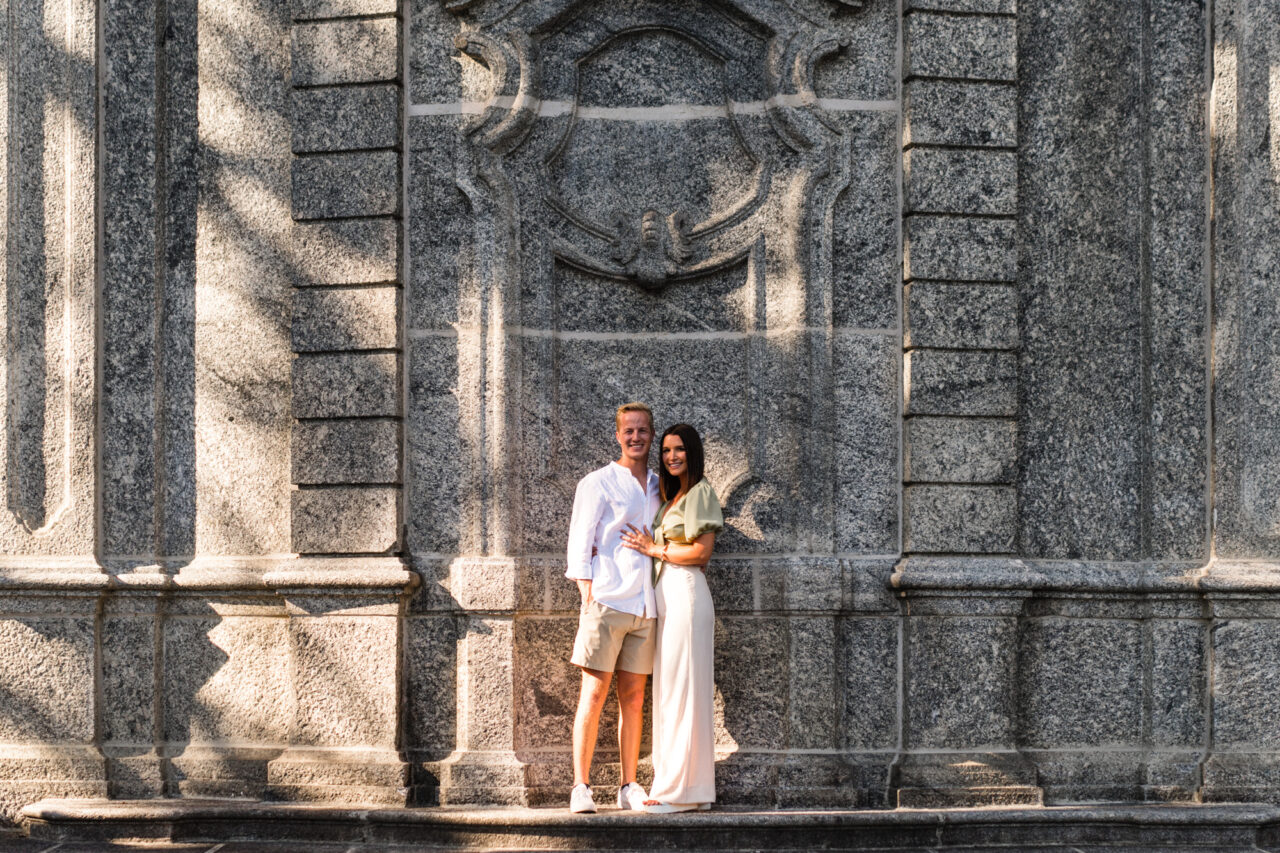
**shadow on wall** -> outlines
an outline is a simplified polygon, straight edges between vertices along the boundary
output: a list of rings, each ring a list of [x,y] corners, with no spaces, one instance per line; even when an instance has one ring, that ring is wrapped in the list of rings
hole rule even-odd
[[[293,252],[290,183],[290,8],[288,2],[168,0],[158,27],[152,4],[107,4],[100,10],[105,61],[99,68],[50,23],[52,3],[16,6],[2,52],[24,60],[11,66],[8,84],[10,201],[22,221],[9,220],[7,297],[9,505],[31,528],[48,522],[60,484],[46,448],[62,427],[53,395],[74,393],[49,366],[71,357],[53,349],[65,330],[50,325],[62,261],[48,237],[63,226],[44,215],[66,189],[56,168],[73,142],[89,151],[101,131],[97,315],[100,518],[95,551],[115,590],[43,597],[8,592],[23,614],[0,619],[0,732],[7,756],[41,753],[48,767],[16,769],[14,780],[50,779],[38,796],[90,795],[78,776],[54,762],[63,748],[101,749],[115,796],[260,794],[266,763],[296,735],[297,715],[289,616],[275,593],[175,587],[171,579],[202,553],[201,568],[227,572],[237,556],[288,552],[288,448],[290,423],[289,322],[291,287],[311,282]],[[381,713],[351,678],[328,686],[351,715]],[[103,92],[101,115],[72,85],[98,75]],[[265,489],[244,463],[259,448],[267,448]],[[351,660],[335,654],[324,672],[341,673]],[[67,410],[93,411],[95,401],[76,396]],[[52,124],[65,105],[70,128]],[[226,566],[210,554],[231,555]]]

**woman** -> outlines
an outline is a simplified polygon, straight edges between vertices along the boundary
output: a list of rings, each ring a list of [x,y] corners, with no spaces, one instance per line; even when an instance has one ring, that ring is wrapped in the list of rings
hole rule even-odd
[[[654,777],[645,811],[661,813],[709,809],[715,798],[714,769],[714,688],[713,665],[714,607],[703,570],[712,554],[716,533],[724,528],[719,499],[703,475],[704,453],[699,433],[689,424],[676,424],[662,434],[660,484],[663,502],[654,521],[654,537],[635,529],[623,535],[624,544],[655,558],[658,634],[653,667],[653,755]]]

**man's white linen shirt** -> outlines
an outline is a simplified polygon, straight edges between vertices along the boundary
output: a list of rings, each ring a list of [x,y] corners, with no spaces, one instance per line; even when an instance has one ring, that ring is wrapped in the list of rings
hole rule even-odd
[[[656,618],[657,611],[652,579],[652,559],[641,552],[625,547],[621,538],[629,523],[639,529],[651,528],[659,506],[658,476],[653,472],[648,472],[646,489],[642,489],[638,480],[628,469],[615,461],[581,478],[576,489],[568,538],[566,577],[577,580],[592,580],[592,599],[610,608],[644,618]]]

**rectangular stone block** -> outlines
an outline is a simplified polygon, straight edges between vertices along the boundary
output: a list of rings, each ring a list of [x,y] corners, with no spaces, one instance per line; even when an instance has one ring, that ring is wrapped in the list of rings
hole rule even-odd
[[[408,739],[407,748],[415,754],[422,754],[431,758],[443,758],[455,748],[457,743],[459,617],[450,614],[410,618],[406,620],[406,640],[405,663],[407,674],[406,706]]]
[[[298,484],[394,484],[400,482],[400,423],[396,421],[359,419],[351,420],[304,421],[296,424],[293,431],[291,461],[293,483]]]
[[[351,486],[302,489],[292,493],[292,548],[299,553],[385,553],[396,548],[398,541],[398,512],[399,488],[384,486]]]
[[[895,223],[902,213],[897,177],[901,148],[895,112],[874,112],[850,112],[837,114],[850,136],[849,163],[850,174],[849,185],[837,197],[832,215],[832,312],[834,325],[863,328],[897,328],[900,281],[898,234]]]
[[[1146,755],[1137,750],[1123,750],[1112,747],[1104,751],[1087,747],[1076,749],[1041,750],[1023,747],[1022,754],[1036,765],[1036,782],[1043,791],[1046,806],[1087,801],[1139,801],[1145,799],[1143,786]]]
[[[789,669],[789,719],[790,735],[788,746],[793,749],[831,749],[837,746],[837,729],[839,722],[837,699],[839,692],[831,675],[837,668],[836,637],[836,620],[832,617],[806,617],[794,616],[789,619],[791,659]]]
[[[787,691],[779,686],[788,684],[788,659],[778,653],[777,638],[786,634],[786,619],[772,618],[737,617],[719,619],[717,623],[715,648],[717,724],[716,740],[718,748],[785,749],[787,738]]]
[[[913,616],[907,620],[905,699],[906,711],[906,745],[910,748],[962,749],[1011,743],[1015,735],[1017,709],[1016,654],[1017,625],[1014,618]]]
[[[934,148],[912,148],[903,153],[904,203],[906,212],[1011,215],[1016,213],[1017,193],[1017,168],[1016,155],[1013,151]]]
[[[1069,619],[1030,619],[1024,624],[1020,642],[1020,669],[1024,741],[1028,746],[1045,748],[1084,745],[1104,747],[1141,745],[1143,722],[1142,630],[1140,622],[1116,619]]]
[[[1273,688],[1280,673],[1280,621],[1269,619],[1236,619],[1215,624],[1212,636],[1214,645],[1212,677],[1213,715],[1212,728],[1216,747],[1225,750],[1255,751],[1280,749],[1280,730],[1273,723],[1280,715],[1280,692]]]
[[[843,575],[837,562],[829,560],[791,560],[782,558],[767,561],[756,566],[754,585],[758,604],[755,609],[766,611],[808,610],[829,611],[837,609],[836,602],[841,598]]]
[[[410,329],[444,329],[458,320],[459,289],[471,263],[475,221],[471,204],[458,185],[453,158],[466,116],[413,116],[409,118],[408,192],[407,196],[408,216],[414,222],[431,222],[431,227],[410,228],[404,237],[411,257],[407,325]]]
[[[400,54],[398,34],[398,18],[387,17],[373,19],[343,20],[301,24],[292,27],[292,62],[293,84],[300,87],[306,86],[391,81],[397,79]]]
[[[897,470],[900,343],[897,335],[871,335],[837,334],[833,341],[834,389],[837,412],[835,439],[834,549],[841,553],[894,553],[899,547],[899,475]]]
[[[297,21],[315,19],[380,15],[394,15],[398,10],[398,0],[293,0],[292,5],[293,18]]]
[[[292,227],[285,212],[290,192],[288,97],[289,28],[287,3],[268,10],[253,0],[223,0],[214,6],[201,6],[194,22],[191,7],[170,5],[163,24],[194,30],[188,43],[199,68],[184,85],[183,106],[169,99],[165,111],[191,124],[198,135],[185,156],[168,167],[196,210],[184,238],[195,245],[183,272],[190,324],[167,357],[191,358],[191,366],[165,383],[165,395],[173,394],[194,417],[176,446],[184,456],[170,482],[194,481],[191,547],[202,554],[250,555],[288,553],[289,309],[294,274],[289,250]]]
[[[941,14],[914,10],[906,17],[904,40],[907,77],[938,77],[1016,82],[1017,45],[1015,19],[1011,17]]]
[[[298,272],[297,285],[309,285],[381,283],[396,281],[399,275],[398,223],[394,218],[295,223],[293,230],[296,263]]]
[[[294,352],[378,349],[392,349],[398,346],[399,289],[393,286],[354,288],[325,288],[300,290],[295,294],[293,302],[292,340]]]
[[[913,417],[905,421],[904,478],[907,482],[928,483],[1012,483],[1016,471],[1016,440],[1017,424],[1015,420],[975,418]]]
[[[94,738],[95,641],[93,620],[88,618],[43,618],[33,616],[20,619],[10,618],[0,619],[0,725],[0,742],[11,743],[51,741],[86,743]]]
[[[960,415],[1013,417],[1017,412],[1017,362],[1014,353],[999,352],[917,349],[906,354],[907,388],[906,414],[911,415]]]
[[[400,88],[393,85],[374,85],[294,90],[291,97],[292,117],[292,148],[295,153],[327,152],[362,149],[398,148],[400,141]]]
[[[460,653],[463,657],[462,670],[467,676],[459,683],[462,694],[459,704],[466,716],[463,723],[465,739],[460,747],[475,750],[509,750],[515,747],[515,652],[513,619],[509,618],[472,616],[466,618]]]
[[[1206,654],[1209,638],[1209,624],[1199,620],[1158,619],[1151,622],[1152,671],[1151,738],[1155,744],[1168,747],[1196,748],[1203,744],[1209,698],[1208,669]]]
[[[1011,486],[923,485],[907,487],[905,491],[906,525],[905,550],[918,553],[1012,553],[1016,539],[1016,492]]]
[[[904,274],[907,279],[936,279],[978,281],[1015,281],[1017,276],[1016,223],[1011,219],[972,218],[957,216],[939,216],[916,214],[904,218]]]
[[[408,488],[408,524],[409,546],[413,552],[457,553],[460,549],[463,507],[466,500],[463,484],[469,482],[474,468],[469,464],[468,443],[459,428],[461,411],[458,395],[459,367],[458,339],[452,335],[410,337],[408,342],[409,378],[406,425]]]
[[[397,152],[386,151],[312,156],[295,158],[292,164],[292,206],[294,218],[302,220],[345,217],[394,215],[400,212],[400,191]]]
[[[870,750],[893,749],[897,742],[897,714],[899,621],[896,617],[881,618],[846,618],[837,620],[840,727],[841,746],[847,750]]]
[[[1014,147],[1017,143],[1017,120],[1016,87],[1010,84],[966,82],[943,80],[912,80],[904,85],[904,145],[924,144],[993,147]]]
[[[293,361],[293,413],[296,418],[325,418],[391,416],[399,416],[398,385],[398,357],[391,353],[357,353],[350,354],[302,355]]]
[[[518,619],[515,626],[517,712],[516,719],[516,749],[531,749],[556,747],[568,750],[571,745],[573,722],[581,679],[580,670],[567,660],[572,652],[578,621],[576,615],[551,619]],[[606,702],[605,719],[601,720],[597,750],[608,751],[611,743],[616,744],[616,692],[611,689],[611,695]],[[616,760],[616,745],[612,757]]]
[[[290,741],[290,746],[332,746],[394,749],[397,741],[399,632],[396,617],[294,616],[289,621],[292,656],[292,680],[297,699],[295,719]]]
[[[1019,335],[1018,324],[1017,292],[1015,287],[989,284],[966,284],[917,280],[907,286],[904,345],[909,348],[982,349],[989,350],[1016,349]]]
[[[155,661],[157,623],[155,616],[142,613],[137,615],[104,617],[101,631],[103,724],[105,741],[125,744],[152,745],[156,737],[154,713],[157,686],[155,682]]]
[[[288,626],[282,607],[274,615],[252,616],[191,616],[167,619],[164,624],[164,738],[171,742],[230,741],[245,744],[282,744],[287,742],[295,711],[290,675]]]
[[[1110,560],[1207,559],[1207,437],[1213,436],[1216,555],[1225,557],[1223,532],[1236,528],[1234,469],[1249,472],[1250,494],[1276,494],[1256,478],[1272,464],[1275,443],[1260,438],[1278,422],[1268,407],[1248,411],[1221,397],[1213,404],[1214,423],[1209,430],[1207,337],[1208,153],[1213,150],[1213,387],[1218,394],[1235,385],[1236,363],[1263,383],[1253,388],[1235,386],[1243,401],[1270,399],[1276,360],[1247,342],[1272,341],[1274,312],[1256,310],[1274,300],[1273,276],[1233,273],[1232,253],[1253,264],[1259,251],[1239,243],[1234,217],[1242,213],[1269,251],[1276,224],[1265,194],[1239,195],[1241,177],[1261,174],[1251,162],[1273,125],[1266,75],[1236,69],[1266,67],[1274,58],[1245,59],[1248,42],[1234,42],[1235,10],[1217,16],[1212,44],[1206,44],[1209,7],[1171,3],[1115,7],[1086,5],[1020,17],[1020,233],[1023,238],[1020,296],[1023,308],[1021,540],[1027,555]],[[1254,447],[1261,451],[1256,464],[1229,457]],[[1258,531],[1274,528],[1273,511],[1257,516]],[[1274,12],[1244,28],[1274,29]],[[1256,290],[1240,304],[1235,282]],[[1205,128],[1209,92],[1216,129]],[[1205,49],[1222,63],[1210,74]],[[1232,434],[1235,423],[1247,424],[1247,436]],[[1258,506],[1275,506],[1274,497],[1264,497]]]

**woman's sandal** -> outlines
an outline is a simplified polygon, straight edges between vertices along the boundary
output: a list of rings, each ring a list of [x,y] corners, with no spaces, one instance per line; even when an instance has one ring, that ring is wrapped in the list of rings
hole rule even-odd
[[[646,802],[644,806],[644,812],[654,814],[666,814],[691,811],[708,811],[712,808],[710,803],[699,803],[677,804],[661,802]]]

